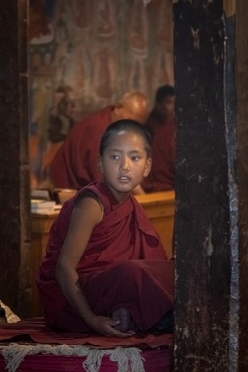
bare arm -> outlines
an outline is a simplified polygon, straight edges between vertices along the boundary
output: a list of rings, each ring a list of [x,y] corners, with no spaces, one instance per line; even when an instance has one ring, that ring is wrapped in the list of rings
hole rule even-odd
[[[78,263],[82,256],[89,240],[93,229],[102,219],[102,210],[100,204],[94,198],[86,197],[80,200],[74,208],[71,217],[71,219],[67,235],[62,248],[56,267],[55,272],[56,278],[64,294],[68,301],[75,310],[83,319],[87,325],[98,333],[103,334],[107,336],[111,335],[115,336],[124,337],[130,336],[129,334],[121,333],[113,327],[119,323],[109,318],[96,315],[89,305],[78,282],[79,278],[76,270]]]

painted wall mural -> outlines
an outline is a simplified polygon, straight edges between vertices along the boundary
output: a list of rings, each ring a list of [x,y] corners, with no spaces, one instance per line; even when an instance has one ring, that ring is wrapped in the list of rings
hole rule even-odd
[[[152,0],[146,7],[141,0],[30,0],[29,68],[30,74],[30,150],[31,172],[31,187],[37,187],[46,176],[47,166],[74,123],[82,119],[90,113],[118,100],[123,93],[130,90],[137,89],[145,93],[149,97],[152,107],[155,90],[162,84],[173,84],[173,33],[172,0]],[[51,112],[55,112],[59,115],[57,121],[51,121]]]

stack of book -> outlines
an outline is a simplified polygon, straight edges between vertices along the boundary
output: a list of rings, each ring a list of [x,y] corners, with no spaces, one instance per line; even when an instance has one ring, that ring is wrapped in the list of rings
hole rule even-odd
[[[55,212],[55,205],[56,205],[55,201],[39,199],[31,199],[31,213],[46,214],[50,214]]]
[[[36,199],[49,200],[50,202],[51,198],[51,192],[47,189],[31,189],[31,199]]]

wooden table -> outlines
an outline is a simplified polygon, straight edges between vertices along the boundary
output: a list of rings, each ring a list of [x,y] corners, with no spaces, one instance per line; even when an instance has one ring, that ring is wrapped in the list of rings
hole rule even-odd
[[[169,191],[165,192],[161,192],[142,195],[137,195],[136,198],[142,206],[157,232],[160,236],[165,248],[168,257],[172,258],[172,242],[174,222],[174,216],[175,204],[174,206],[175,195],[174,191]],[[33,278],[35,278],[36,273],[39,263],[44,255],[49,235],[50,228],[58,213],[48,215],[32,214],[32,252],[29,253],[32,255],[32,268]],[[42,315],[35,283],[33,279],[34,284],[32,289],[32,293],[31,316],[37,316]]]
[[[136,198],[144,209],[148,217],[152,223],[154,227],[160,236],[167,254],[168,258],[171,258],[173,254],[172,251],[172,243],[174,224],[175,202],[175,191],[168,191],[166,192],[161,192],[142,195],[137,195]]]

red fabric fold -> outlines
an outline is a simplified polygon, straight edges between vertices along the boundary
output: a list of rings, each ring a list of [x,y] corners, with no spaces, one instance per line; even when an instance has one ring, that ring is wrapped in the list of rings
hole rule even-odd
[[[47,327],[43,318],[31,318],[33,319],[28,319],[15,323],[11,323],[4,325],[0,325],[0,341],[2,345],[14,341],[22,342],[29,341],[42,344],[64,344],[73,346],[74,345],[91,345],[100,348],[114,348],[118,346],[128,346],[126,347],[136,346],[142,349],[162,347],[173,349],[173,334],[153,334],[137,335],[127,338],[122,338],[106,337],[95,334],[69,333],[63,332],[57,332]]]

